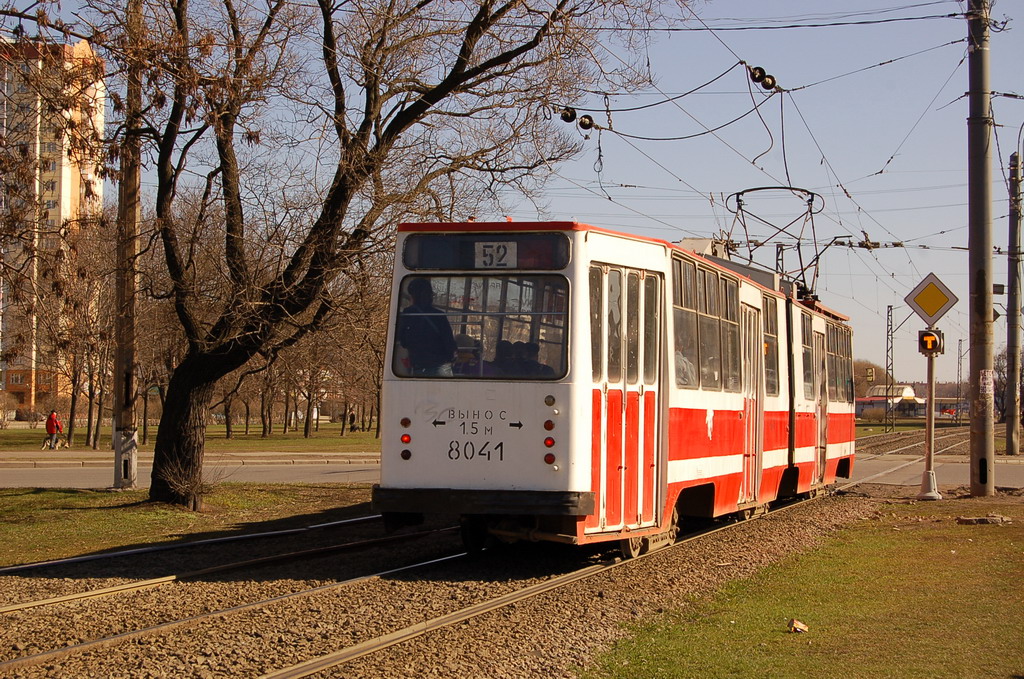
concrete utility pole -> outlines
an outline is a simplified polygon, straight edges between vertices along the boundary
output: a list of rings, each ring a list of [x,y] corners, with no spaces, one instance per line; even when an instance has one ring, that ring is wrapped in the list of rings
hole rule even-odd
[[[1009,200],[1008,280],[1007,353],[1006,420],[1006,455],[1019,455],[1020,403],[1021,343],[1021,309],[1020,294],[1021,254],[1020,250],[1021,206],[1021,167],[1018,151],[1010,155]]]
[[[989,0],[968,0],[969,71],[968,172],[970,331],[970,358],[969,367],[971,418],[970,441],[970,484],[972,496],[990,496],[995,494],[994,471],[994,378],[992,312],[991,140],[993,121],[991,116],[989,74]]]
[[[138,251],[138,235],[141,152],[138,131],[141,126],[141,68],[135,55],[128,54],[125,133],[121,151],[121,175],[117,222],[117,261],[115,339],[114,394],[113,401],[114,421],[115,474],[114,488],[135,488],[137,480],[137,430],[135,412],[134,350],[135,346],[135,301],[137,282],[135,267]],[[139,46],[142,33],[142,0],[129,0],[126,13],[129,50]]]

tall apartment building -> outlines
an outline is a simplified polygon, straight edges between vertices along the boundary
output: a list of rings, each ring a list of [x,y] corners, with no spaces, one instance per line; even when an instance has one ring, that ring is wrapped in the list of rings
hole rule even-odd
[[[96,155],[91,144],[103,135],[105,92],[102,76],[102,63],[85,40],[73,45],[1,41],[0,50],[0,222],[3,230],[2,257],[5,272],[0,307],[0,375],[3,398],[0,408],[16,408],[24,414],[35,413],[54,400],[50,397],[68,395],[68,382],[52,340],[63,319],[52,317],[52,309],[60,307],[45,296],[54,293],[53,279],[60,275],[61,262],[68,262],[64,236],[99,216],[102,207],[103,181],[97,175]]]

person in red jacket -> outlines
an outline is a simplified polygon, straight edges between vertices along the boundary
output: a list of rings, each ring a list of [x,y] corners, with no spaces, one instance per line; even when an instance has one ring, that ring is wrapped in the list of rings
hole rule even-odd
[[[46,421],[46,431],[49,437],[49,448],[52,450],[56,448],[58,434],[62,432],[62,425],[57,414],[56,410],[52,410]]]

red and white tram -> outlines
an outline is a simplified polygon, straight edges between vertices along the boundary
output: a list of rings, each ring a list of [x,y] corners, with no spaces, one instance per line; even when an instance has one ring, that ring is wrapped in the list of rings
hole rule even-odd
[[[489,534],[504,539],[551,540],[579,544],[620,539],[628,556],[672,538],[679,520],[747,512],[781,498],[811,493],[851,473],[855,451],[851,331],[844,317],[799,294],[796,284],[772,273],[688,250],[678,245],[571,222],[406,224],[399,227],[387,359],[383,383],[381,481],[373,490],[373,505],[393,526],[420,520],[425,513],[461,514],[464,536],[472,546]]]

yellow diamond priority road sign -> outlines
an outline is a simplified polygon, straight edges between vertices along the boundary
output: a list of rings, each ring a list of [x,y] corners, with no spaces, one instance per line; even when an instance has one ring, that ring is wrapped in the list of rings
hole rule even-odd
[[[931,273],[905,297],[905,301],[929,326],[933,326],[947,311],[955,305],[958,299],[934,274]]]

